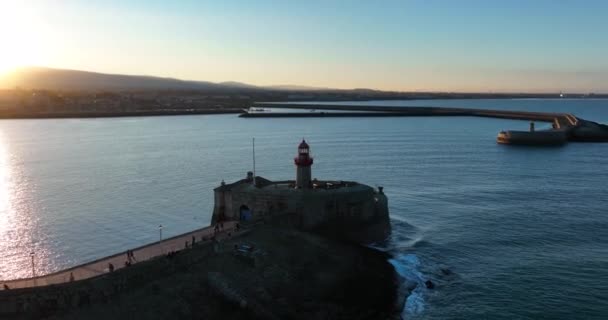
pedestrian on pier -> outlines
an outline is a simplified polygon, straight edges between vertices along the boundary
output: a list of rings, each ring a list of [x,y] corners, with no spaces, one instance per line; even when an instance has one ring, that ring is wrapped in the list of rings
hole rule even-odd
[[[187,250],[188,246],[188,242],[186,239],[185,243],[185,247]]]
[[[192,242],[191,240],[192,246],[194,246],[195,242],[195,237],[196,236],[192,235]]]
[[[220,229],[219,224],[216,224],[214,227],[214,235],[218,233],[219,233]]]
[[[70,282],[73,282],[75,280],[74,276],[72,272],[70,272],[69,279]]]
[[[114,267],[112,263],[109,263],[108,266],[109,272],[113,272],[114,271]]]

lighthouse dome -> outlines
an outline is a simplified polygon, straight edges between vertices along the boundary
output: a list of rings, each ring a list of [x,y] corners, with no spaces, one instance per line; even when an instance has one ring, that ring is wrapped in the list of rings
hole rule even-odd
[[[309,146],[304,139],[303,139],[298,148],[300,149],[305,148],[307,148],[308,150]]]

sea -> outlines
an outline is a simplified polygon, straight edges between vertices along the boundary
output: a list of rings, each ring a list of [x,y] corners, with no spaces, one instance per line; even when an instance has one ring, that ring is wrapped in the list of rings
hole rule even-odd
[[[354,180],[374,186],[383,186],[389,200],[393,234],[386,241],[370,245],[390,253],[403,290],[412,290],[402,309],[404,319],[608,319],[608,143],[570,143],[561,147],[528,147],[497,145],[496,134],[503,129],[528,129],[528,121],[465,117],[325,118],[240,118],[235,115],[195,115],[125,118],[0,120],[0,279],[12,279],[53,272],[158,240],[160,225],[165,238],[209,225],[213,206],[213,187],[242,178],[252,169],[252,141],[255,137],[256,174],[273,180],[294,179],[295,171],[293,161],[299,141],[307,139],[314,157],[313,178]],[[390,106],[434,106],[557,112],[569,112],[587,120],[608,123],[608,99],[532,99],[502,100],[481,99],[475,100],[368,101],[351,103]],[[429,279],[436,285],[431,290],[423,284]],[[539,123],[536,128],[551,127]]]

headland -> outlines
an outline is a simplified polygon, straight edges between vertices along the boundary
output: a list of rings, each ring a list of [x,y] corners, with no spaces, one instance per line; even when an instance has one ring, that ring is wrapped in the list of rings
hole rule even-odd
[[[108,319],[191,318],[232,319],[385,319],[398,317],[405,298],[387,254],[362,245],[370,241],[385,239],[390,232],[387,198],[383,191],[355,182],[312,179],[313,160],[308,143],[301,141],[295,158],[296,180],[272,181],[248,173],[246,178],[229,184],[223,182],[216,188],[212,226],[168,239],[162,239],[162,228],[158,242],[55,273],[32,278],[6,281],[0,293],[0,316],[7,319],[38,318],[61,319]]]
[[[191,247],[134,264],[130,267],[104,273],[94,278],[41,287],[0,291],[0,314],[3,319],[161,319],[193,318],[216,319],[386,319],[398,314],[403,298],[398,296],[395,272],[384,253],[348,242],[342,242],[289,228],[270,225],[258,225],[254,227],[246,227],[228,238],[227,231],[214,240],[202,241]]]

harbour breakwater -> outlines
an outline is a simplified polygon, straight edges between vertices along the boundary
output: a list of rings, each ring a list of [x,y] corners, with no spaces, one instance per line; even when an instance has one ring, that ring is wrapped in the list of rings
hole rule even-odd
[[[17,289],[38,287],[61,284],[86,279],[94,278],[107,274],[109,265],[112,264],[113,268],[112,271],[121,269],[127,266],[126,262],[134,264],[163,256],[169,252],[176,252],[188,247],[183,244],[202,243],[206,243],[215,237],[224,237],[229,233],[235,233],[235,229],[236,222],[225,222],[224,228],[218,232],[211,226],[196,230],[166,239],[160,239],[159,241],[129,250],[132,254],[131,258],[126,255],[126,251],[102,258],[76,266],[48,274],[28,278],[5,280],[0,282],[3,286],[4,291]]]
[[[241,113],[239,117],[248,118],[274,118],[297,117],[409,117],[420,116],[483,117],[552,123],[552,129],[535,131],[532,123],[530,131],[516,131],[512,130],[502,131],[498,134],[497,142],[503,144],[546,145],[562,145],[569,141],[584,142],[608,142],[608,126],[591,121],[585,120],[568,113],[537,112],[463,108],[429,107],[397,107],[362,105],[332,105],[277,103],[256,103],[254,107]],[[265,108],[310,110],[308,112],[268,112]]]
[[[104,272],[91,278],[35,287],[0,290],[0,319],[150,319],[191,318],[200,317],[214,319],[312,319],[319,318],[378,319],[397,318],[406,297],[398,292],[398,279],[386,253],[367,247],[271,224],[256,224],[237,230],[230,236],[226,230],[212,241],[198,241],[192,246],[136,263],[132,266]],[[173,238],[179,240],[188,239],[190,234]]]

